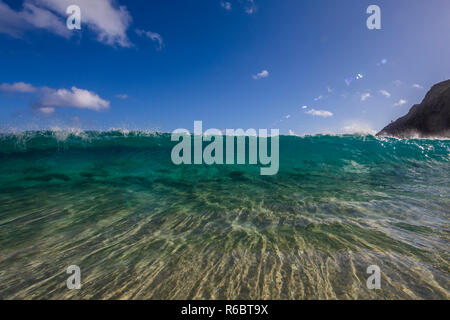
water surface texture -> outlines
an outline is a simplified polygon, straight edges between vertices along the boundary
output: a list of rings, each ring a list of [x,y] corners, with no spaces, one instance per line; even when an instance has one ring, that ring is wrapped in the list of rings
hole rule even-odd
[[[17,134],[5,134],[0,137],[0,299],[364,299],[450,299],[449,241],[450,235],[450,141],[377,139],[371,136],[280,137],[280,170],[277,176],[260,176],[259,166],[218,166],[172,165],[170,155],[173,144],[169,135],[134,132],[83,132],[73,133],[48,131]],[[68,290],[66,268],[75,264],[81,268],[82,290]],[[382,270],[381,290],[368,290],[366,268],[377,264]]]

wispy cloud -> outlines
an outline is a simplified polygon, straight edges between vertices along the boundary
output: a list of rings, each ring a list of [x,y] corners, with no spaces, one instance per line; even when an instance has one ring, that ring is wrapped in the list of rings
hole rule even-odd
[[[247,0],[247,4],[245,8],[245,12],[248,14],[253,14],[257,11],[257,7],[254,0]]]
[[[371,98],[371,94],[369,93],[363,93],[361,96],[361,101],[366,101],[370,96]]]
[[[228,11],[232,10],[232,4],[230,2],[226,1],[221,1],[221,3],[220,3],[222,8]]]
[[[355,123],[352,123],[343,127],[342,130],[344,133],[351,134],[370,134],[374,135],[376,132],[376,131],[372,129],[370,125],[364,123],[360,123],[359,122]]]
[[[73,33],[68,31],[65,22],[67,18],[66,10],[69,5],[78,5],[82,10],[82,27],[85,26],[93,32],[97,37],[97,41],[113,46],[129,47],[132,46],[127,35],[127,30],[131,23],[132,19],[125,6],[118,6],[114,0],[25,0],[22,9],[18,11],[13,10],[1,0],[0,1],[0,32],[18,38],[22,37],[25,32],[35,29],[43,29],[63,37],[69,38]]]
[[[51,107],[41,107],[37,109],[37,111],[45,115],[49,115],[54,113],[55,112],[55,108]]]
[[[255,80],[257,80],[269,77],[269,72],[266,70],[264,70],[260,72],[255,75],[254,75],[251,77]]]
[[[418,84],[413,84],[412,87],[418,89],[424,89],[423,86],[422,86]]]
[[[379,92],[381,92],[379,93],[388,98],[392,97],[391,96],[391,95],[388,91],[384,90],[380,90]]]
[[[400,86],[404,83],[402,81],[398,80],[394,80],[393,83],[395,86]]]
[[[255,0],[237,0],[236,3],[237,1],[242,8],[243,6],[244,11],[248,14],[251,15],[257,12],[258,8],[258,7],[255,2]],[[222,0],[220,0],[220,5],[223,9],[227,11],[231,11],[233,8],[232,1]]]
[[[301,109],[307,109],[309,107],[305,105],[301,107],[303,108]]]
[[[323,96],[321,95],[319,96],[315,98],[314,97],[314,101],[319,101],[323,99]]]
[[[25,1],[21,10],[20,11],[16,11],[10,8],[7,4],[0,0],[0,32],[16,38],[21,38],[26,31],[34,29],[42,29],[52,33],[66,38],[70,38],[70,33],[61,17],[46,9],[36,6],[37,1],[27,0]]]
[[[287,115],[286,114],[285,119],[287,119],[291,118],[291,115]]]
[[[378,66],[386,65],[388,61],[387,59],[382,59],[381,61],[377,63],[377,67]]]
[[[324,110],[318,110],[312,109],[308,111],[305,113],[314,116],[325,117],[323,118],[332,117],[334,114],[332,112]]]
[[[0,85],[0,91],[9,92],[14,92],[29,93],[37,91],[37,90],[33,85],[22,82],[15,82],[17,83],[7,84],[9,83],[4,83]]]
[[[134,31],[140,36],[144,36],[150,39],[158,44],[158,50],[162,50],[163,46],[163,39],[161,35],[157,33],[154,32],[137,29]]]
[[[126,94],[117,94],[115,97],[119,99],[126,100],[128,97],[128,95]]]
[[[403,99],[401,99],[396,103],[395,102],[394,106],[401,106],[407,103],[407,101]]]

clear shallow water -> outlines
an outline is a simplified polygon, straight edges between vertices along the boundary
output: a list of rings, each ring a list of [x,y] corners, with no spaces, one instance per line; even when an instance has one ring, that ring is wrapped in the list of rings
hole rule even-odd
[[[449,239],[450,235],[450,141],[377,139],[370,136],[338,136],[280,137],[280,173],[275,176],[259,176],[259,166],[176,166],[171,163],[170,154],[173,144],[168,135],[112,132],[99,133],[32,132],[0,136],[0,298],[38,299],[81,298],[112,299],[336,299],[405,298],[446,299],[450,297]],[[66,268],[70,265],[79,265],[82,273],[82,289],[71,291],[66,288]],[[373,291],[366,288],[368,265],[378,265],[382,272],[382,290]]]

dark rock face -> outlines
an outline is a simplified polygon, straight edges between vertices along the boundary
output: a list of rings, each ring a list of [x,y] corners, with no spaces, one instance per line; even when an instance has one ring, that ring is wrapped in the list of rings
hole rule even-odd
[[[421,138],[442,137],[450,138],[450,79],[433,86],[427,94],[421,104],[417,104],[412,107],[408,114],[385,127],[377,136],[391,136],[401,138],[410,138],[417,137]]]

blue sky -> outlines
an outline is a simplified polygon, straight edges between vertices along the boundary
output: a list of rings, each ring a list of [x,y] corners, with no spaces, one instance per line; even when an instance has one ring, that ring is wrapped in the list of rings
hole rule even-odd
[[[450,78],[450,2],[446,0],[400,0],[390,1],[341,0],[282,0],[189,0],[130,1],[96,0],[0,0],[0,127],[4,129],[38,129],[50,127],[96,129],[120,128],[171,131],[177,128],[192,129],[194,120],[202,120],[204,128],[279,128],[284,135],[290,132],[297,134],[378,130],[391,121],[406,113],[413,104],[420,102],[431,85]],[[80,5],[82,29],[70,31],[66,28],[66,7],[71,4]],[[368,30],[366,8],[374,3],[381,8],[382,30]],[[344,81],[359,74],[363,77],[348,84]]]

